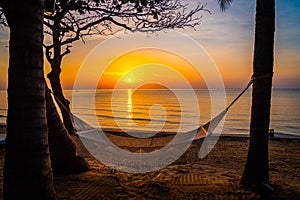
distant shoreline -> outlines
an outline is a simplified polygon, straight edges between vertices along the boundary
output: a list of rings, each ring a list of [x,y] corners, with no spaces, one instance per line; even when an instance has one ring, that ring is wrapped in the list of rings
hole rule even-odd
[[[269,137],[270,140],[285,139],[291,139],[300,140],[300,136],[295,135],[283,134],[278,134],[276,132],[274,137]],[[123,131],[111,128],[109,129],[103,129],[104,134],[105,133],[127,137],[128,135],[129,134]],[[249,138],[249,134],[222,134],[218,137],[223,138]],[[177,133],[171,132],[159,132],[153,137],[162,137],[165,135],[174,135]],[[4,124],[0,124],[0,133],[1,135],[5,135],[6,133],[6,125]],[[141,131],[134,131],[135,134],[142,133],[144,133]],[[0,141],[1,139],[3,137],[0,137]],[[151,132],[150,130],[149,133]]]

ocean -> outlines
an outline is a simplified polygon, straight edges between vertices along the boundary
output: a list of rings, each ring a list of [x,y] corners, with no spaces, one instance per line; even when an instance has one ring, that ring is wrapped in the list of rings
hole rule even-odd
[[[158,132],[184,132],[197,128],[199,124],[203,124],[207,122],[215,116],[221,111],[241,92],[241,89],[226,89],[224,94],[218,90],[209,91],[200,89],[196,90],[134,90],[130,89],[116,90],[101,89],[96,91],[90,90],[64,90],[66,96],[71,102],[73,113],[80,118],[89,124],[95,127],[113,130],[132,131],[141,132],[145,131]],[[300,89],[273,89],[272,94],[270,129],[274,129],[276,137],[300,137],[300,104],[298,103],[300,99]],[[225,135],[245,136],[249,134],[251,106],[251,89],[248,89],[229,110],[217,131]],[[0,115],[6,115],[7,110],[6,91],[1,89],[0,94]],[[6,119],[1,116],[0,123],[5,123]]]

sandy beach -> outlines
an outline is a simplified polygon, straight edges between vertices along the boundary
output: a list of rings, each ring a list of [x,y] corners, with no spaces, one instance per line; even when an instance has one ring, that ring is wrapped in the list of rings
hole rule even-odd
[[[81,174],[63,175],[55,175],[55,185],[58,199],[147,199],[257,199],[261,198],[265,199],[268,197],[261,197],[252,190],[246,190],[239,185],[239,180],[242,173],[247,153],[248,138],[242,137],[221,137],[217,144],[206,158],[202,159],[186,159],[199,150],[196,143],[192,145],[186,153],[176,162],[162,169],[152,172],[140,174],[124,173],[113,169],[102,164],[91,157],[87,157],[90,167],[90,171]],[[270,185],[274,187],[275,191],[268,199],[300,199],[300,139],[284,139],[272,138],[269,143],[270,155]],[[3,168],[5,149],[3,144],[0,149],[0,197],[2,197],[3,187]]]

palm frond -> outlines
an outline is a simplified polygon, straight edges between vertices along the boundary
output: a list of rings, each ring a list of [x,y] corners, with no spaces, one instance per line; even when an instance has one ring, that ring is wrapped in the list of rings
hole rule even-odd
[[[218,4],[220,5],[220,9],[224,12],[231,4],[233,0],[218,0]]]

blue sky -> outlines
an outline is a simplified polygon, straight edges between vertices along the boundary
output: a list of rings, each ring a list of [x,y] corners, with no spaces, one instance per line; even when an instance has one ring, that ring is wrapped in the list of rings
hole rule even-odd
[[[220,59],[222,61],[217,61],[220,65],[227,62],[232,65],[234,65],[233,59],[228,58],[228,61],[222,60],[221,56],[223,54],[228,57],[236,57],[235,59],[239,60],[238,56],[243,59],[235,63],[241,66],[237,68],[226,66],[227,69],[239,71],[243,69],[239,75],[247,76],[246,72],[252,74],[252,58],[254,34],[255,8],[255,1],[241,1],[233,0],[232,4],[223,14],[220,10],[215,0],[207,0],[207,8],[212,11],[212,15],[204,15],[202,25],[198,27],[199,32],[196,37],[198,37],[197,41],[200,41],[208,50],[216,60]],[[274,70],[275,74],[274,83],[274,87],[295,87],[300,88],[300,83],[299,79],[300,73],[300,19],[300,0],[276,0],[276,21],[275,44],[275,57]],[[231,52],[229,53],[222,53],[222,51]],[[196,1],[190,0],[191,4]]]

